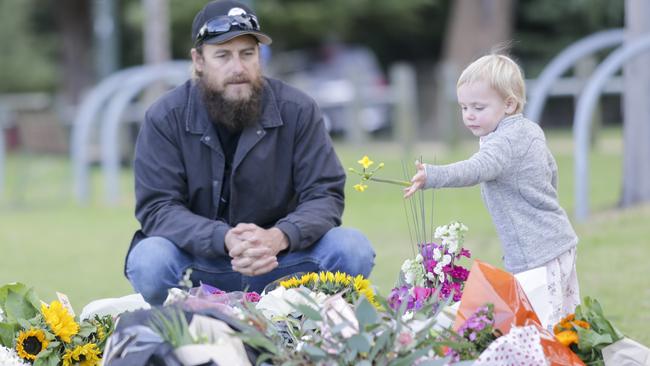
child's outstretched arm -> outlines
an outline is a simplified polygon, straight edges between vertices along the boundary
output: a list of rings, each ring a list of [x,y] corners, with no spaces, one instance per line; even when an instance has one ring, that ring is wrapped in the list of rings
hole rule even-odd
[[[404,189],[404,198],[408,198],[414,194],[415,192],[423,187],[426,181],[426,173],[425,166],[419,160],[414,163],[416,164],[417,172],[410,181],[413,184],[409,187]]]

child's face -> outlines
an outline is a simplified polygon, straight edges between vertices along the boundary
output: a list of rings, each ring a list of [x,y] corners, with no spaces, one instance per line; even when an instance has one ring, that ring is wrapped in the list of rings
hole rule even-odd
[[[510,98],[504,100],[497,91],[491,88],[487,82],[481,81],[461,85],[457,91],[458,102],[462,112],[462,118],[465,125],[475,136],[479,137],[484,136],[494,131],[501,120],[508,115],[514,112],[516,105]]]

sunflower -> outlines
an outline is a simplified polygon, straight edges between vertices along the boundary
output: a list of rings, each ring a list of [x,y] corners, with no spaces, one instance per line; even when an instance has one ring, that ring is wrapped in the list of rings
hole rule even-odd
[[[89,343],[84,345],[75,347],[74,349],[67,349],[63,357],[63,366],[70,366],[74,365],[83,366],[94,366],[99,365],[100,361],[101,353],[99,349],[95,343]]]
[[[45,338],[45,334],[43,330],[34,328],[32,328],[27,331],[20,331],[16,343],[16,350],[19,356],[24,359],[30,361],[34,361],[39,353],[47,347],[49,343]]]
[[[63,306],[59,301],[53,301],[49,307],[45,304],[41,304],[41,312],[46,322],[53,333],[66,343],[70,343],[71,339],[79,330],[79,326],[75,321],[73,317]]]

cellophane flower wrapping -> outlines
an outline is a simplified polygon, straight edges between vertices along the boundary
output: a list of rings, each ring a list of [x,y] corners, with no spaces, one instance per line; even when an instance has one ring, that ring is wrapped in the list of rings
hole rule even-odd
[[[540,342],[547,360],[551,366],[575,366],[584,364],[570,349],[559,343],[547,329],[543,328],[531,304],[522,288],[512,274],[497,268],[479,260],[475,260],[466,283],[453,329],[457,332],[465,321],[481,307],[488,303],[494,304],[494,312],[495,328],[499,329],[503,334],[507,334],[513,326],[519,327],[528,326],[533,326],[537,328],[540,334]]]

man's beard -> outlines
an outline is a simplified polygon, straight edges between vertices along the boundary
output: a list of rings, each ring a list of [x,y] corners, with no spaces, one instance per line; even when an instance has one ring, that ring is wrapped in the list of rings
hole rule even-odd
[[[204,74],[198,78],[198,84],[202,91],[203,99],[208,113],[213,123],[218,124],[234,132],[238,132],[247,127],[256,125],[259,119],[261,113],[262,85],[262,79],[251,80],[251,94],[248,99],[236,100],[229,100],[224,98],[223,91],[215,90],[206,79],[208,75]]]

